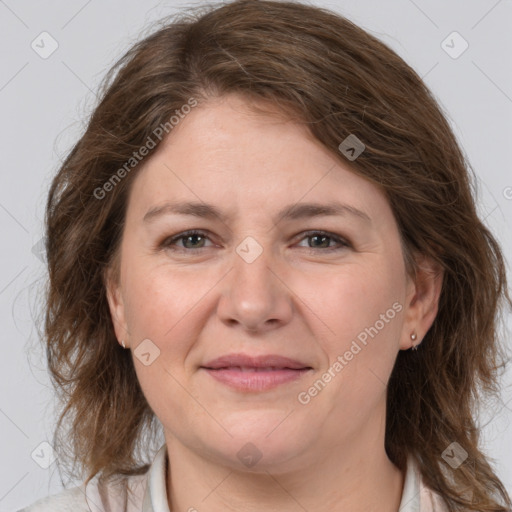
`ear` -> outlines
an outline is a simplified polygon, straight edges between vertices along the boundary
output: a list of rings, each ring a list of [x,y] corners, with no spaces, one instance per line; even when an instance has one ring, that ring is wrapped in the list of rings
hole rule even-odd
[[[124,341],[127,349],[129,346],[129,332],[126,320],[124,299],[123,299],[121,286],[117,280],[113,278],[111,269],[108,269],[104,275],[104,279],[107,299],[114,328],[116,337],[119,342]]]
[[[416,274],[413,276],[408,276],[407,293],[406,301],[404,309],[404,322],[400,342],[400,349],[405,350],[410,348],[420,343],[432,325],[438,312],[440,294],[441,294],[444,272],[440,264],[424,255],[420,255],[415,257],[416,265]],[[417,334],[417,339],[412,341],[411,337],[412,332]]]

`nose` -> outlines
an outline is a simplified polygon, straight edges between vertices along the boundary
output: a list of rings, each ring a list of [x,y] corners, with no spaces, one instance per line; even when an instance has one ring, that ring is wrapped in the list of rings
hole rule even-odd
[[[284,266],[279,264],[271,253],[271,250],[262,248],[262,252],[254,260],[245,256],[243,249],[234,253],[233,268],[222,282],[222,290],[217,309],[217,313],[221,320],[231,327],[236,326],[251,332],[264,332],[287,324],[291,320],[293,312],[293,293],[287,285]]]

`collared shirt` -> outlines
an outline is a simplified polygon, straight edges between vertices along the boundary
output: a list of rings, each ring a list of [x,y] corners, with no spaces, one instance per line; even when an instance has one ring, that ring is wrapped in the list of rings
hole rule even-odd
[[[167,453],[165,443],[157,453],[151,465],[146,473],[122,478],[116,483],[111,482],[106,485],[99,485],[96,477],[92,479],[85,488],[83,484],[37,501],[31,505],[17,512],[170,512],[168,504],[166,480],[167,468]],[[440,496],[428,488],[423,482],[417,466],[413,459],[409,457],[407,465],[401,502],[398,512],[446,512],[447,508]],[[189,509],[194,510],[194,506]]]

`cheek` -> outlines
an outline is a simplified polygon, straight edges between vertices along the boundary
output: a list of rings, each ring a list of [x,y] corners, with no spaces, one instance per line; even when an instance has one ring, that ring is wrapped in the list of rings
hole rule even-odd
[[[205,293],[204,286],[199,286],[198,277],[174,270],[170,271],[163,266],[143,269],[141,264],[140,269],[132,273],[126,287],[130,297],[127,315],[134,348],[132,352],[137,377],[148,403],[157,416],[166,424],[172,424],[176,415],[185,415],[190,403],[190,397],[181,384],[186,382],[190,368],[184,364],[191,348],[199,337],[199,333],[204,322],[201,298]],[[159,348],[158,356],[146,367],[138,357],[137,345],[147,339],[151,340]]]
[[[205,275],[197,271],[186,271],[161,265],[146,269],[139,263],[139,267],[135,266],[126,284],[129,298],[128,306],[126,310],[128,323],[134,346],[146,338],[156,344],[160,351],[160,363],[178,373],[185,372],[184,362],[189,352],[198,338],[207,318],[208,296],[218,279],[218,273],[214,276]]]
[[[332,275],[326,280],[330,285],[320,289],[313,295],[309,291],[309,298],[313,312],[321,319],[325,334],[322,338],[322,344],[331,365],[340,356],[346,355],[346,360],[350,362],[350,366],[373,365],[385,371],[391,366],[396,358],[402,324],[403,298],[403,283],[400,277],[400,266],[379,264],[371,268],[354,265]]]
[[[144,265],[140,260],[134,262],[127,271],[126,288],[128,298],[127,305],[127,317],[131,328],[138,335],[151,335],[161,340],[184,318],[193,305],[193,298],[201,292],[197,288],[197,278],[193,275],[188,274],[186,278],[176,269],[172,271],[163,265],[153,266]]]
[[[323,312],[322,320],[329,326],[329,333],[322,340],[322,347],[326,355],[325,368],[309,384],[314,388],[323,390],[317,393],[323,397],[317,402],[316,407],[327,406],[334,419],[334,424],[345,425],[347,414],[352,417],[354,428],[367,420],[385,399],[386,385],[392,370],[399,348],[399,337],[401,329],[403,305],[400,300],[399,290],[391,275],[386,272],[364,272],[362,268],[352,269],[332,279],[328,292],[319,297],[322,307],[318,309]]]

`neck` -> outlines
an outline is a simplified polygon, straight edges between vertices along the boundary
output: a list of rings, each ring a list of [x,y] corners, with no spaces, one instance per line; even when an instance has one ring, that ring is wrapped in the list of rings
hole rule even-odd
[[[365,512],[371,511],[396,512],[400,504],[405,476],[388,458],[384,448],[384,421],[369,422],[365,432],[359,431],[354,439],[345,440],[343,444],[313,447],[311,451],[301,457],[300,461],[295,458],[292,466],[280,466],[240,471],[238,467],[228,462],[224,464],[201,456],[196,450],[191,450],[167,432],[166,437],[170,471],[166,477],[170,512],[227,512],[232,511],[255,512],[263,510],[285,512],[312,510],[316,512],[338,511]],[[319,437],[319,446],[323,440]]]

